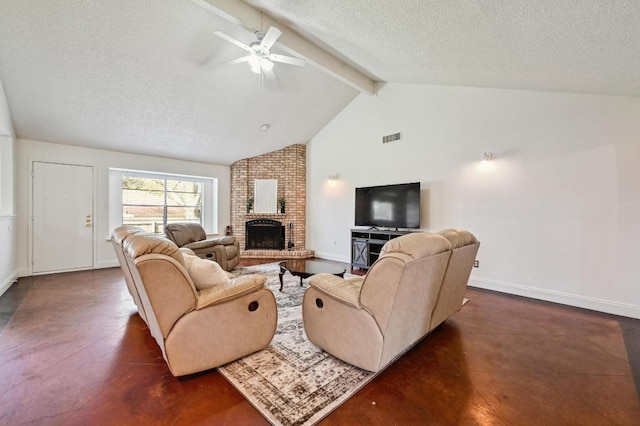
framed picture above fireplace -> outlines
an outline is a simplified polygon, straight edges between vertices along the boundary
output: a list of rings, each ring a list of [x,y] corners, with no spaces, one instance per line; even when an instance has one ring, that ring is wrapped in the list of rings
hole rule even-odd
[[[254,213],[277,213],[277,191],[278,183],[277,179],[256,179],[254,182],[254,195],[255,199],[254,206]]]

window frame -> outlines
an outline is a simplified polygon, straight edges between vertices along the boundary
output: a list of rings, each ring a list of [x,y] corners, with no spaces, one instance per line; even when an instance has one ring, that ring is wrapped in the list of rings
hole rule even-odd
[[[218,178],[160,172],[156,172],[115,168],[109,168],[109,198],[110,202],[109,213],[110,230],[122,225],[123,219],[122,215],[123,209],[123,177],[135,177],[153,179],[191,181],[203,184],[202,197],[202,208],[201,215],[202,225],[207,234],[218,235]],[[166,198],[165,200],[165,211],[166,209]],[[163,220],[166,221],[166,215]]]

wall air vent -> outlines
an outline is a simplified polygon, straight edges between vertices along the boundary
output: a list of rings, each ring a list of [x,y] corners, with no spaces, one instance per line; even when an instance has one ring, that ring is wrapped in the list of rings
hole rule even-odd
[[[399,132],[397,133],[392,134],[384,136],[383,135],[382,142],[384,144],[393,142],[398,141],[401,139],[401,133]]]

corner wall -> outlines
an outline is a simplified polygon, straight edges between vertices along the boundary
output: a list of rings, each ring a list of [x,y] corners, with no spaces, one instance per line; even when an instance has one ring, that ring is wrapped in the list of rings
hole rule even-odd
[[[636,241],[640,240],[640,170],[637,166],[640,150],[640,98],[401,84],[386,84],[375,97],[360,95],[308,143],[308,174],[307,243],[317,256],[346,262],[350,260],[349,230],[354,224],[354,187],[417,181],[422,182],[422,229],[434,231],[457,226],[472,231],[481,242],[478,258],[481,267],[474,269],[469,285],[632,317],[640,319],[640,253]],[[400,142],[382,144],[382,136],[398,132],[403,135]],[[480,162],[483,151],[492,151],[494,160],[485,165]],[[337,182],[328,182],[327,175],[337,173],[341,176]]]
[[[288,224],[293,223],[293,242],[296,251],[304,250],[306,242],[306,145],[296,144],[274,152],[238,161],[231,165],[231,221],[233,229],[233,233],[239,241],[240,249],[244,250],[246,238],[245,221],[260,218],[272,219],[282,222],[285,226],[285,242],[291,239]],[[278,198],[284,197],[286,201],[285,214],[247,214],[246,199],[254,196],[254,183],[255,179],[278,179]]]

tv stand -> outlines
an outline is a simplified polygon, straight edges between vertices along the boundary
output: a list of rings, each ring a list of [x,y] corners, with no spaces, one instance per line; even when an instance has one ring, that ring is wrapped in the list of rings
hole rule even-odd
[[[409,233],[411,231],[385,230],[380,230],[373,227],[366,230],[356,229],[351,229],[351,268],[369,269],[374,262],[378,259],[381,250],[385,243],[390,240]]]

